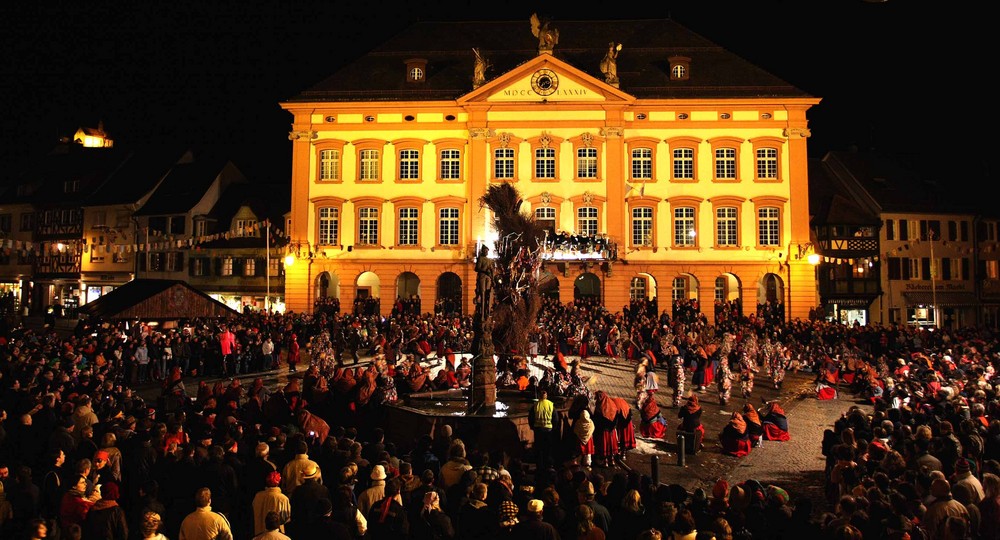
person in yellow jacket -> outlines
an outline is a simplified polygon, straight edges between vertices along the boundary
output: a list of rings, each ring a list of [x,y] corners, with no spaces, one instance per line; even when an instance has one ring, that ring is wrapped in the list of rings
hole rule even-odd
[[[533,446],[536,458],[536,467],[540,470],[545,469],[554,465],[552,433],[555,412],[554,403],[548,399],[547,390],[541,390],[537,401],[532,405],[530,417],[534,438]]]

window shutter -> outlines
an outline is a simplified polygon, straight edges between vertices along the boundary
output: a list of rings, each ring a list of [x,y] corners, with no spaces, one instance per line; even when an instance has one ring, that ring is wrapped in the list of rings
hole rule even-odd
[[[175,267],[170,270],[177,271],[183,271],[184,267],[184,253],[178,251],[176,260]]]
[[[190,258],[189,257],[187,267],[188,265],[188,275],[190,276],[194,276],[195,274],[194,269],[195,271],[195,258]]]
[[[931,279],[931,259],[926,257],[921,259],[921,279],[927,280]]]
[[[255,275],[259,277],[265,276],[267,271],[267,264],[268,262],[266,258],[262,258],[258,257],[255,262]]]
[[[222,259],[218,257],[214,258],[214,275],[217,276],[221,276],[222,274]]]

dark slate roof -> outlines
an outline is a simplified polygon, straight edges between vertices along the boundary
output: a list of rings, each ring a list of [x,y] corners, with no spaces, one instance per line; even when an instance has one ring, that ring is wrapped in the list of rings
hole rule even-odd
[[[216,179],[230,163],[226,158],[218,155],[207,154],[195,156],[193,160],[176,164],[149,199],[135,214],[139,216],[173,215],[186,213],[201,199]]]
[[[833,225],[879,225],[881,221],[877,205],[851,177],[845,178],[834,169],[827,160],[809,159],[809,205],[812,225],[828,224]]]
[[[887,154],[871,152],[835,151],[829,153],[822,159],[830,165],[850,175],[876,203],[880,212],[911,213],[939,213],[974,214],[979,213],[983,202],[961,191],[960,186],[965,185],[967,177],[953,160],[948,160],[944,166],[936,164],[925,155],[907,154]],[[810,180],[810,189],[814,183]]]
[[[79,206],[80,200],[96,190],[117,170],[126,159],[128,152],[120,148],[85,148],[76,144],[59,145],[55,150],[31,166],[24,175],[28,178],[35,177],[40,183],[39,187],[26,201],[42,206],[63,205]],[[66,193],[64,187],[66,181],[79,180],[79,188],[77,192]]]
[[[121,286],[91,302],[79,307],[78,312],[83,315],[103,319],[128,318],[137,317],[146,320],[166,320],[181,319],[208,315],[222,317],[238,315],[236,311],[195,288],[180,280],[136,279]],[[175,309],[171,307],[172,303],[167,299],[151,300],[175,287],[179,288],[178,297],[183,297],[184,301],[176,303],[188,307]]]
[[[290,190],[287,184],[270,185],[266,184],[239,184],[228,187],[208,215],[215,221],[215,228],[209,230],[212,234],[228,231],[234,217],[241,207],[249,206],[259,221],[270,220],[272,227],[271,246],[282,245],[285,241],[277,236],[277,231],[284,230],[284,214],[290,210]],[[260,237],[236,237],[203,242],[201,247],[210,248],[226,247],[231,248],[263,247],[265,240],[263,230]]]
[[[559,41],[553,51],[554,56],[603,81],[599,65],[612,41],[624,44],[616,62],[621,90],[638,98],[731,98],[752,97],[807,98],[812,96],[728,51],[671,19],[592,21],[554,21],[551,27],[559,30]],[[538,39],[532,35],[529,20],[497,22],[417,22],[373,50],[347,65],[325,80],[295,96],[288,101],[374,101],[453,100],[472,91],[473,47],[477,47],[492,66],[486,73],[487,82],[538,56]],[[427,59],[426,82],[414,84],[405,81],[405,61],[415,58]],[[670,81],[668,57],[683,56],[690,59],[690,80]]]
[[[120,168],[108,178],[105,183],[83,201],[83,206],[92,206],[135,203],[156,187],[159,182],[170,170],[185,151],[182,146],[157,145],[152,147],[135,149],[128,156]]]

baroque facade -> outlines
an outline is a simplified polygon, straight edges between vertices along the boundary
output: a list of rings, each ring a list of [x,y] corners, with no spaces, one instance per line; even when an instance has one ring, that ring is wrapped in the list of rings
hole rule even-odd
[[[347,309],[359,298],[379,299],[381,313],[388,314],[396,298],[420,298],[422,312],[432,311],[435,302],[449,297],[471,314],[475,282],[474,257],[480,245],[498,241],[479,199],[492,182],[513,182],[523,199],[522,209],[550,228],[553,242],[546,242],[548,293],[566,302],[580,296],[596,296],[614,312],[638,297],[657,298],[662,311],[670,300],[696,301],[711,321],[713,303],[739,301],[747,314],[763,303],[781,304],[786,319],[806,318],[817,305],[817,285],[810,238],[807,111],[821,101],[674,22],[668,20],[560,22],[556,44],[531,35],[527,22],[419,22],[311,88],[280,104],[292,115],[292,199],[287,241],[294,262],[286,268],[286,307],[303,312],[330,297]],[[568,237],[575,245],[556,242]]]

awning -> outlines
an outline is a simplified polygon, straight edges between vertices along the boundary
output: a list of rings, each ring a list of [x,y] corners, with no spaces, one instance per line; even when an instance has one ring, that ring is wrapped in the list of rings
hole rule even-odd
[[[981,305],[975,293],[967,292],[941,291],[936,293],[921,291],[919,292],[907,292],[903,294],[906,300],[906,304],[910,306],[917,305],[934,305],[935,303],[940,306],[953,306],[957,307],[966,306],[976,306]]]

